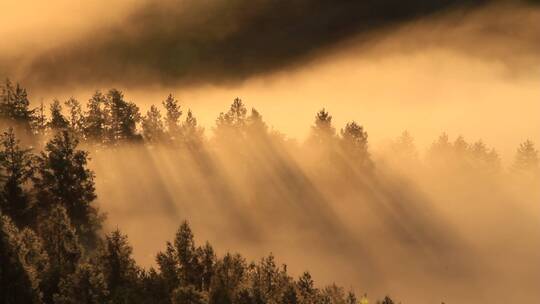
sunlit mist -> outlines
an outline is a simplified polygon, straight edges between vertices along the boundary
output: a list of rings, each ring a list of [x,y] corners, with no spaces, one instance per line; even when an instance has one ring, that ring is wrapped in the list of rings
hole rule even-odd
[[[15,269],[0,280],[19,287],[7,303],[21,302],[20,292],[31,289],[34,303],[72,303],[75,294],[91,294],[94,302],[129,303],[230,303],[349,304],[394,303],[537,303],[540,299],[540,175],[538,146],[540,142],[540,7],[535,1],[383,1],[250,1],[136,0],[76,2],[60,0],[43,3],[7,0],[0,3],[0,226],[0,266]],[[119,255],[127,261],[124,282],[108,272],[117,242]],[[268,290],[261,292],[259,268],[273,268]],[[313,274],[316,287],[308,297],[303,285]],[[184,253],[178,244],[181,237],[187,238]],[[187,276],[190,260],[195,270]]]

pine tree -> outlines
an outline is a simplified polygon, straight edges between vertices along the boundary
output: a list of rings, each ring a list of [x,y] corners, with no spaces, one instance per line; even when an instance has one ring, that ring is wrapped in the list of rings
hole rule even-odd
[[[20,232],[7,215],[3,215],[0,211],[0,302],[7,304],[30,303],[42,303],[42,297],[39,287],[40,283],[39,276],[39,271],[45,269],[40,269],[33,264],[36,260],[41,262],[46,258],[41,252],[34,250],[40,244],[30,244],[31,241],[38,242],[32,235],[21,236]]]
[[[54,295],[59,292],[59,284],[62,278],[66,278],[74,272],[83,253],[75,230],[63,206],[55,206],[40,216],[37,229],[39,235],[43,241],[44,248],[48,254],[50,262],[50,268],[46,275],[43,286],[44,298],[47,303],[51,303]]]
[[[0,208],[3,212],[11,217],[18,227],[22,227],[31,224],[33,216],[33,208],[28,190],[28,184],[33,174],[33,157],[30,153],[30,149],[21,149],[19,140],[15,138],[14,130],[11,127],[8,131],[3,133],[0,137],[0,177],[2,178],[0,194]]]
[[[198,260],[193,234],[186,220],[180,226],[176,234],[174,245],[179,268],[178,272],[181,284],[186,285],[198,285],[200,275],[197,271],[199,267]]]
[[[237,128],[241,127],[245,124],[246,120],[247,109],[244,104],[240,98],[235,98],[233,102],[230,107],[229,111],[225,113],[220,113],[220,114],[216,122],[217,127],[223,126],[230,127],[237,127]]]
[[[65,102],[65,104],[68,108],[69,112],[68,123],[69,121],[69,129],[75,134],[79,137],[83,137],[84,127],[84,122],[83,118],[84,118],[82,111],[81,105],[79,101],[72,97]]]
[[[42,209],[47,209],[57,204],[65,207],[81,241],[85,247],[94,247],[97,241],[97,232],[102,224],[97,209],[92,204],[96,197],[93,172],[87,168],[88,153],[77,149],[78,140],[66,131],[59,133],[47,144],[38,161],[37,173],[34,181],[38,200]]]
[[[36,288],[42,289],[51,266],[50,261],[50,257],[46,251],[44,243],[41,237],[33,230],[29,228],[23,228],[20,232],[19,236],[22,244],[20,252],[20,256],[25,263],[29,265],[30,273],[37,287]],[[39,295],[42,295],[41,290]]]
[[[168,294],[172,293],[172,291],[180,285],[180,279],[178,266],[177,255],[175,249],[171,243],[167,242],[166,248],[166,252],[159,252],[156,257],[156,261],[158,265],[160,272],[161,277]]]
[[[262,259],[256,264],[251,264],[248,268],[247,279],[249,283],[249,293],[251,294],[251,298],[256,300],[256,302],[271,303],[279,303],[283,296],[283,293],[286,291],[287,287],[291,285],[291,278],[286,274],[285,266],[281,269],[276,265],[274,257],[271,253],[269,256]]]
[[[500,168],[500,160],[498,155],[495,149],[488,149],[484,143],[480,140],[469,146],[469,150],[471,158],[471,163],[472,169],[479,172],[492,174],[497,172]]]
[[[373,164],[370,158],[370,155],[368,151],[368,135],[366,131],[364,131],[363,127],[359,125],[355,121],[347,123],[344,129],[341,130],[341,145],[344,152],[347,156],[360,166],[366,168],[370,168]]]
[[[444,133],[439,136],[437,140],[431,146],[428,152],[427,156],[430,163],[437,166],[443,165],[447,164],[449,160],[452,160],[454,156],[453,151],[453,147],[452,143],[450,143],[448,135]]]
[[[198,125],[197,119],[193,115],[191,110],[188,110],[185,120],[181,127],[181,138],[183,139],[186,146],[191,148],[195,148],[200,146],[204,140],[204,129]]]
[[[332,116],[324,108],[317,113],[315,118],[315,122],[311,129],[310,137],[308,141],[315,145],[332,145],[335,138],[335,129],[332,124]]]
[[[107,106],[107,99],[100,91],[96,91],[93,95],[89,100],[87,104],[87,110],[84,117],[84,133],[86,138],[96,143],[103,143],[106,139],[107,131],[107,124],[109,120],[109,112]]]
[[[469,145],[465,140],[463,136],[458,136],[454,142],[453,147],[454,148],[454,152],[459,159],[462,159],[466,157],[467,152],[469,148]]]
[[[212,278],[214,271],[216,260],[216,255],[213,248],[207,241],[204,246],[197,248],[197,254],[198,258],[197,259],[199,263],[199,268],[197,272],[200,276],[200,289],[207,291],[209,290]]]
[[[69,122],[64,116],[62,113],[62,106],[59,100],[55,99],[51,105],[50,106],[50,114],[51,118],[49,124],[49,126],[51,129],[56,131],[65,130],[69,127]]]
[[[250,115],[247,119],[247,132],[252,138],[256,138],[267,135],[268,133],[268,127],[264,121],[263,122],[262,116],[256,109],[252,109]]]
[[[142,124],[143,136],[145,140],[151,143],[162,142],[165,137],[165,132],[163,124],[161,117],[161,114],[156,106],[152,105],[146,115],[142,120]]]
[[[46,135],[48,122],[47,121],[45,106],[43,102],[44,101],[41,101],[39,107],[36,108],[34,114],[34,126],[33,124],[34,134],[35,134],[42,137]]]
[[[107,303],[109,293],[103,274],[95,265],[88,263],[79,263],[75,272],[62,279],[59,284],[59,292],[53,296],[54,304],[96,304]]]
[[[138,107],[134,103],[125,101],[122,92],[112,88],[107,95],[107,107],[110,114],[108,117],[109,140],[114,143],[121,141],[133,141],[139,139],[137,132],[137,124],[141,119]]]
[[[237,139],[239,140],[243,139],[243,134],[244,128],[246,121],[247,110],[244,104],[240,98],[235,98],[229,109],[226,113],[221,112],[216,121],[216,126],[214,131],[216,140],[221,141],[226,139],[233,140]]]
[[[236,298],[240,287],[244,282],[246,269],[245,260],[240,255],[236,254],[234,255],[227,253],[222,259],[217,262],[214,275],[212,281],[209,296],[209,304],[232,304]]]
[[[181,108],[178,101],[174,98],[172,94],[169,94],[166,100],[162,104],[166,110],[165,123],[166,128],[170,138],[174,141],[178,137],[180,130],[180,118],[182,114]]]
[[[344,292],[343,288],[338,286],[334,283],[324,288],[321,293],[324,298],[326,298],[329,303],[334,304],[345,304],[347,303],[347,299]]]
[[[300,277],[297,282],[297,286],[300,303],[305,304],[309,304],[314,303],[318,295],[318,290],[314,287],[314,282],[309,272],[304,272]]]
[[[533,142],[529,140],[524,141],[526,142],[521,143],[517,151],[514,162],[513,167],[514,172],[531,175],[533,176],[539,173],[540,168],[539,167],[540,162],[539,157],[539,153],[536,149]]]
[[[33,124],[33,110],[29,109],[30,102],[29,102],[26,89],[22,88],[18,83],[14,86],[8,78],[3,85],[0,85],[0,120],[6,121],[8,126],[20,126],[26,131],[30,132]]]
[[[139,280],[140,270],[132,256],[132,247],[130,246],[126,235],[122,235],[119,230],[115,230],[107,235],[103,245],[100,249],[96,261],[99,266],[101,271],[104,275],[105,282],[110,293],[109,298],[114,303],[135,303],[139,297],[140,288],[140,284]]]

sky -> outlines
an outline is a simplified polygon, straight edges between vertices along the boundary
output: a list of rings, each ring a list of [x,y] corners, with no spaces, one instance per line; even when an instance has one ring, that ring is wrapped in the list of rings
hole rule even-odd
[[[18,53],[29,52],[15,63],[4,62],[8,69],[20,70],[21,76],[33,82],[50,85],[68,82],[120,83],[129,84],[157,83],[162,84],[229,83],[295,65],[323,49],[349,37],[395,26],[404,22],[453,7],[480,5],[483,1],[446,0],[437,2],[420,0],[410,1],[405,4],[401,1],[389,0],[375,2],[357,1],[298,0],[294,1],[246,0],[226,1],[222,0],[202,1],[187,0],[145,1],[95,1],[90,4],[75,4],[65,1],[56,1],[44,9],[29,2],[7,2],[3,11],[10,17],[2,21],[7,24],[7,34],[32,47],[31,50],[7,46]],[[33,45],[24,41],[31,37]],[[21,68],[21,59],[26,67]]]

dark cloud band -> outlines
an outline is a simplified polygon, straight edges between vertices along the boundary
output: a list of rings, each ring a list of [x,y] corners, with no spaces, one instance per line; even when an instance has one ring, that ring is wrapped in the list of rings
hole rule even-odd
[[[107,84],[112,83],[141,85],[150,81],[168,84],[208,82],[213,83],[237,81],[256,74],[268,72],[295,64],[312,54],[345,38],[383,28],[458,6],[470,6],[484,4],[485,0],[415,0],[411,1],[393,0],[221,0],[213,1],[170,0],[166,1],[151,1],[125,19],[121,26],[98,32],[37,56],[29,63],[23,78],[32,83],[49,84],[64,84],[68,82],[84,82],[88,84]]]

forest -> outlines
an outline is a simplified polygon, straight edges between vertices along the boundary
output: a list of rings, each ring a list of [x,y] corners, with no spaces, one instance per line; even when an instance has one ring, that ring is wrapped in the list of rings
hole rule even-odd
[[[256,109],[249,109],[239,97],[216,118],[214,127],[208,131],[199,125],[195,115],[171,95],[144,113],[119,90],[98,91],[84,104],[75,98],[32,107],[26,89],[6,79],[0,86],[0,277],[0,303],[169,303],[248,304],[253,303],[314,304],[397,303],[400,295],[388,289],[392,296],[369,297],[364,292],[369,286],[357,286],[358,282],[319,284],[309,271],[288,271],[293,265],[281,264],[271,252],[255,261],[233,251],[218,253],[211,243],[195,238],[190,215],[204,213],[215,226],[209,226],[230,238],[239,237],[255,245],[270,235],[291,235],[297,231],[307,247],[293,240],[296,246],[336,256],[366,274],[363,283],[377,280],[378,266],[392,252],[398,256],[419,255],[423,271],[435,273],[441,287],[453,280],[469,279],[478,282],[485,270],[470,266],[470,258],[493,250],[463,236],[473,222],[487,221],[486,230],[500,226],[490,212],[510,213],[518,207],[505,206],[505,197],[524,197],[511,202],[534,201],[540,176],[538,152],[533,142],[526,139],[517,147],[515,157],[505,165],[496,150],[481,141],[468,142],[461,136],[454,139],[443,133],[422,156],[415,146],[413,136],[405,131],[384,149],[374,154],[368,144],[368,134],[361,123],[352,121],[340,128],[334,125],[331,114],[323,108],[315,114],[309,137],[301,143],[270,127]],[[134,256],[130,239],[113,220],[123,218],[102,210],[110,197],[126,203],[125,208],[163,208],[172,214],[176,232],[152,257],[153,261],[141,264]],[[438,202],[449,216],[441,216],[430,200],[426,188],[445,194],[449,202]],[[144,187],[155,188],[157,193],[141,198],[137,207],[128,193]],[[475,211],[467,214],[452,207],[451,201],[475,201]],[[154,178],[144,167],[156,163],[164,182]],[[191,210],[182,211],[176,200],[192,201]],[[214,219],[219,215],[229,219],[226,224]],[[530,254],[535,256],[537,247],[531,244]],[[502,197],[499,205],[492,197]]]

